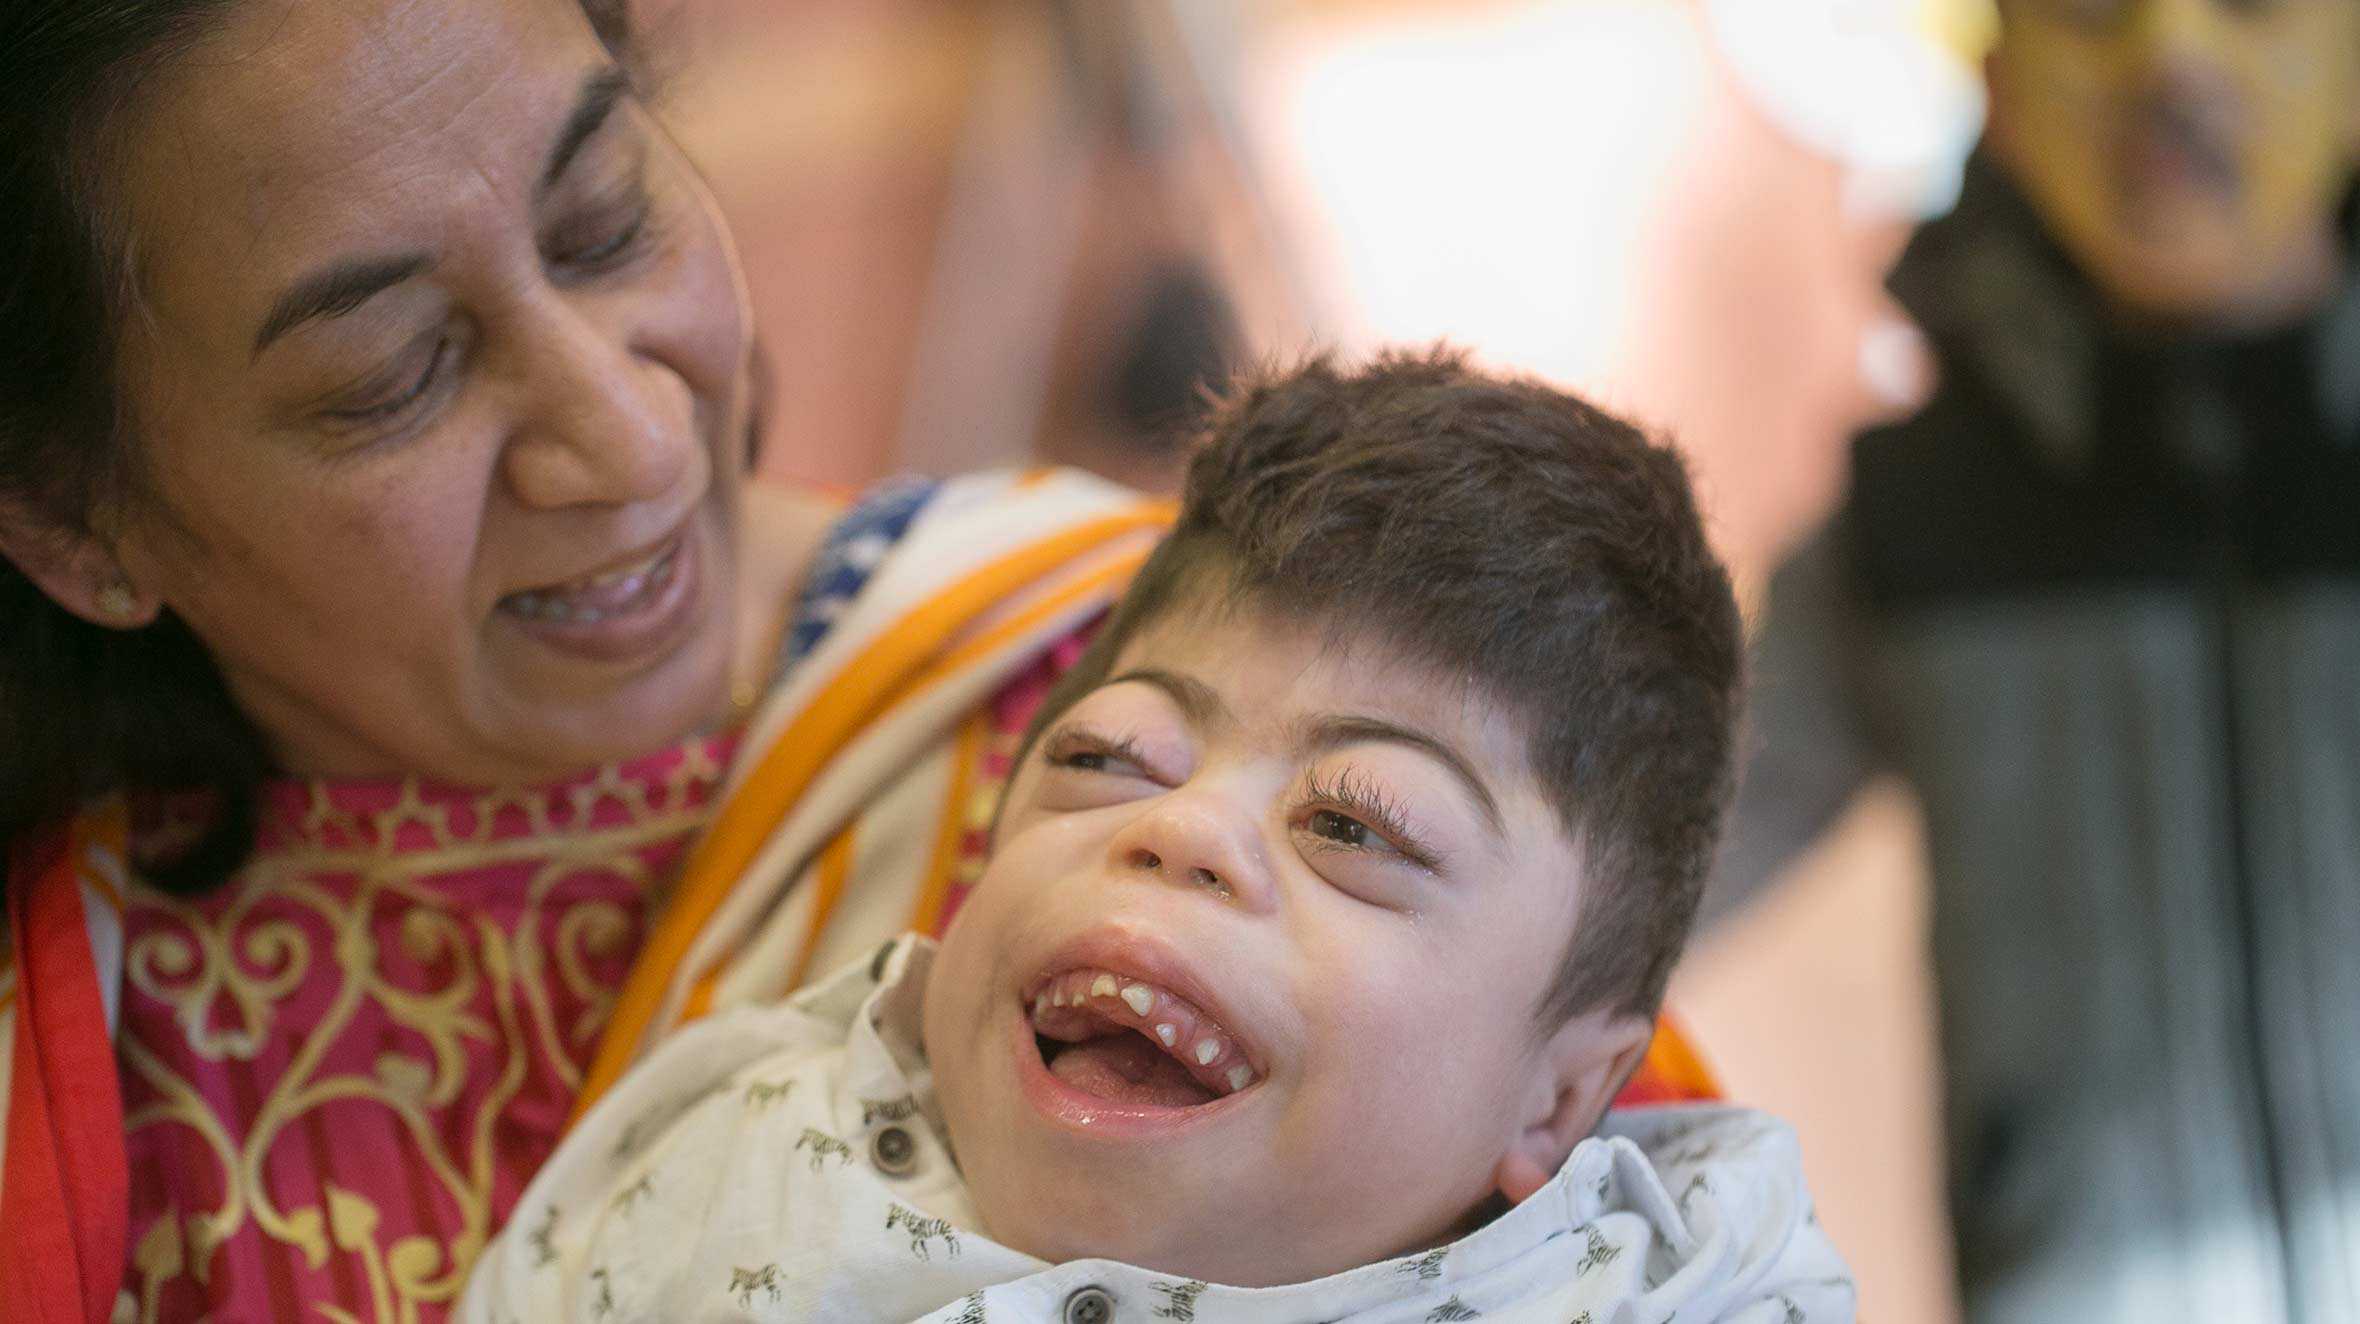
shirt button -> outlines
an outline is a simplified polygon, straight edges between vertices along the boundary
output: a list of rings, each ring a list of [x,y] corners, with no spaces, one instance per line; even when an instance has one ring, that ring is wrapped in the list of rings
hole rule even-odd
[[[899,1126],[887,1126],[876,1133],[871,1142],[871,1157],[874,1164],[880,1171],[893,1176],[905,1176],[916,1167],[917,1147],[915,1141],[906,1128]]]
[[[1114,1316],[1114,1301],[1111,1295],[1101,1288],[1094,1285],[1075,1290],[1065,1301],[1063,1313],[1064,1324],[1110,1324]]]

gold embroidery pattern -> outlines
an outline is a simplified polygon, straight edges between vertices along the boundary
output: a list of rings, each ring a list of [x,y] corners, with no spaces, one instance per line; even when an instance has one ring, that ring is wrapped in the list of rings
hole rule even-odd
[[[141,891],[125,960],[129,989],[169,1016],[181,1050],[159,1054],[126,1024],[121,1050],[129,1089],[127,1131],[183,1127],[217,1166],[222,1199],[214,1209],[172,1209],[134,1233],[132,1280],[140,1320],[153,1320],[174,1281],[210,1284],[219,1246],[251,1230],[298,1253],[314,1279],[340,1255],[364,1298],[305,1302],[316,1318],[403,1324],[441,1319],[494,1227],[495,1129],[531,1074],[578,1089],[581,1065],[611,1007],[638,923],[621,897],[652,895],[649,860],[667,858],[705,819],[721,770],[715,747],[701,742],[659,776],[632,778],[614,768],[571,787],[432,802],[409,786],[390,810],[362,815],[338,809],[328,787],[316,785],[294,840],[273,844],[220,892],[197,903]],[[297,1127],[356,1104],[388,1114],[401,1140],[404,1190],[422,1185],[459,1214],[446,1236],[408,1233],[387,1209],[322,1175],[315,1189],[293,1192],[273,1153],[300,1156]],[[168,1063],[173,1055],[226,1064],[273,1063],[254,1106],[234,1116]]]

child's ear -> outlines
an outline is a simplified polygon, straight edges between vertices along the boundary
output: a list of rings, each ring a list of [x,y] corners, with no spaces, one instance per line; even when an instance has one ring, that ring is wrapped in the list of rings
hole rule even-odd
[[[1575,1146],[1593,1130],[1615,1094],[1640,1064],[1653,1035],[1654,1018],[1600,1011],[1573,1018],[1548,1037],[1537,1054],[1533,1080],[1523,1118],[1495,1172],[1499,1190],[1512,1205],[1523,1202],[1553,1178]]]

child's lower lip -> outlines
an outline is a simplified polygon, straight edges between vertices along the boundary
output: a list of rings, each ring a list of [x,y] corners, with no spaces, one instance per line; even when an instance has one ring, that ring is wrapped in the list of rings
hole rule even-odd
[[[1260,1087],[1261,1082],[1208,1103],[1186,1107],[1143,1106],[1117,1103],[1080,1091],[1052,1074],[1040,1054],[1029,1019],[1020,1012],[1011,1018],[1010,1037],[1021,1091],[1037,1112],[1053,1124],[1083,1135],[1107,1139],[1143,1140],[1163,1137],[1225,1116]]]

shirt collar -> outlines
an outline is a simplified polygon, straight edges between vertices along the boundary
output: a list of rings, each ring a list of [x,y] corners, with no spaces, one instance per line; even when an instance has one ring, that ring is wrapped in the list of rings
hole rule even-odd
[[[917,1116],[947,1148],[948,1140],[923,1047],[923,1003],[938,945],[929,938],[908,934],[879,949],[869,961],[838,972],[805,992],[807,1010],[828,1022],[845,1024],[845,1067],[837,1087],[837,1116],[862,1118],[864,1127]]]

